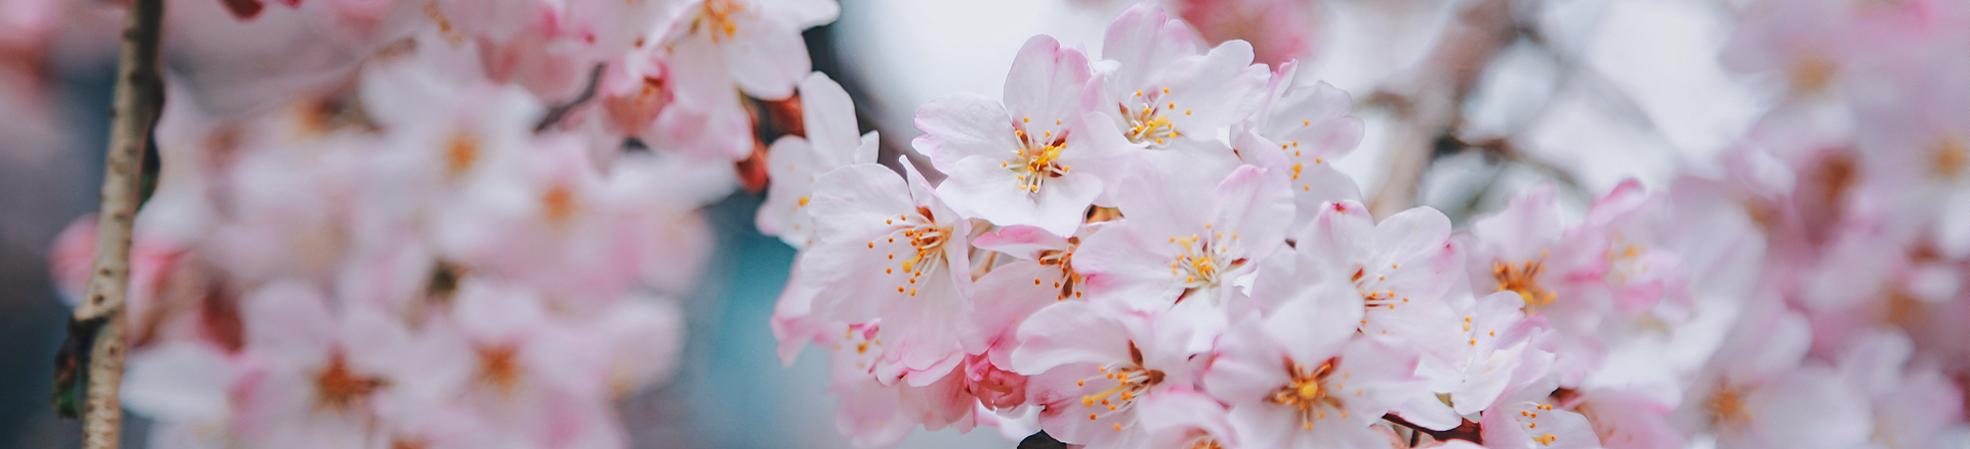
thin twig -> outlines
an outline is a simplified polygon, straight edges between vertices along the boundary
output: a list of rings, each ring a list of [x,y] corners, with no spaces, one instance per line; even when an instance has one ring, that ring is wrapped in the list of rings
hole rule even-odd
[[[1413,93],[1404,101],[1394,101],[1389,104],[1410,106],[1396,109],[1397,117],[1392,127],[1398,134],[1392,145],[1388,168],[1380,188],[1370,200],[1370,211],[1377,216],[1386,216],[1407,207],[1413,202],[1424,174],[1434,154],[1437,136],[1455,132],[1454,126],[1461,122],[1460,116],[1463,103],[1496,53],[1505,46],[1512,34],[1511,4],[1504,0],[1488,0],[1466,7],[1458,21],[1445,31],[1412,80]]]
[[[597,94],[599,82],[606,66],[598,63],[589,73],[588,80],[582,92],[568,102],[552,107],[539,121],[534,128],[534,132],[538,133],[546,130],[557,124],[567,116],[573,110],[591,99]]]
[[[124,361],[123,306],[127,292],[132,229],[140,200],[141,162],[163,100],[162,86],[159,74],[159,47],[163,0],[135,0],[129,8],[129,22],[122,35],[119,70],[112,109],[112,122],[98,217],[97,251],[85,299],[72,314],[73,323],[103,323],[99,326],[71,326],[71,329],[95,329],[95,336],[69,336],[91,342],[87,359],[86,398],[83,407],[83,449],[113,449],[119,446],[121,415],[118,393]]]
[[[1444,441],[1452,439],[1457,439],[1469,441],[1473,443],[1482,444],[1481,427],[1479,423],[1467,420],[1463,420],[1459,425],[1450,429],[1438,431],[1429,429],[1412,423],[1397,415],[1390,414],[1383,416],[1384,420],[1392,424],[1402,426],[1430,436],[1436,441]]]

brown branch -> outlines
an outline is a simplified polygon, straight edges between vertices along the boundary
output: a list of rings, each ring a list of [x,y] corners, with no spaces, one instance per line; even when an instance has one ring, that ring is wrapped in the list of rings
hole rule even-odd
[[[1455,132],[1455,127],[1460,121],[1462,103],[1476,85],[1495,54],[1509,43],[1514,31],[1511,2],[1504,0],[1485,0],[1466,7],[1457,21],[1445,30],[1434,48],[1408,82],[1410,92],[1406,95],[1383,93],[1372,97],[1383,103],[1404,107],[1393,108],[1397,117],[1391,127],[1396,133],[1387,171],[1380,188],[1370,200],[1370,211],[1377,216],[1386,216],[1408,207],[1413,202],[1424,174],[1433,156],[1437,136]]]
[[[562,104],[551,107],[536,124],[533,130],[537,133],[543,132],[556,125],[576,108],[590,100],[597,94],[600,80],[607,65],[598,64],[590,70],[587,82],[583,90],[574,98]]]
[[[119,446],[121,415],[118,393],[124,361],[123,304],[127,293],[132,230],[140,200],[141,163],[163,100],[162,84],[159,75],[159,48],[163,0],[134,0],[128,11],[129,22],[122,34],[119,70],[111,114],[111,134],[107,151],[98,218],[97,250],[85,299],[73,312],[71,329],[94,329],[94,336],[69,335],[70,340],[90,341],[86,363],[83,449],[113,449]]]
[[[1382,418],[1389,423],[1402,426],[1429,436],[1436,441],[1444,441],[1452,439],[1465,440],[1482,445],[1481,427],[1479,423],[1467,420],[1463,420],[1458,426],[1445,430],[1432,430],[1412,423],[1394,414],[1388,414]]]

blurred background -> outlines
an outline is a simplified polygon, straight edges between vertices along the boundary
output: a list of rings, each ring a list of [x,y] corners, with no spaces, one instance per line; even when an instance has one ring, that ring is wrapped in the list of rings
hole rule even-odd
[[[1780,89],[1771,77],[1733,75],[1718,62],[1741,2],[1733,0],[1340,0],[1228,1],[1178,0],[1165,2],[1201,27],[1208,39],[1252,39],[1265,63],[1300,58],[1302,72],[1352,92],[1368,128],[1363,146],[1339,164],[1372,196],[1390,179],[1420,178],[1417,190],[1394,195],[1437,207],[1461,221],[1535,182],[1568,186],[1576,203],[1629,177],[1657,185],[1677,170],[1712,172],[1710,155],[1733,144],[1776,99]],[[66,224],[96,208],[114,66],[112,43],[121,21],[104,1],[0,1],[0,293],[0,441],[3,447],[72,447],[80,440],[77,422],[57,420],[48,400],[55,350],[61,342],[67,310],[50,284],[48,257],[52,239]],[[777,448],[848,447],[836,433],[823,354],[808,352],[790,367],[780,365],[766,324],[792,261],[793,249],[754,231],[752,214],[761,197],[739,193],[712,207],[720,251],[687,308],[690,339],[682,370],[672,382],[625,403],[621,411],[638,447]],[[1098,55],[1102,29],[1129,0],[843,0],[841,20],[806,33],[816,68],[842,81],[856,101],[864,128],[881,131],[885,154],[900,154],[917,133],[911,125],[916,106],[941,94],[968,92],[996,96],[1015,51],[1029,35],[1044,33]],[[982,429],[969,435],[918,432],[903,447],[1011,448],[1016,440]],[[141,447],[143,422],[126,434],[127,447]],[[58,30],[33,26],[49,13],[60,17]]]

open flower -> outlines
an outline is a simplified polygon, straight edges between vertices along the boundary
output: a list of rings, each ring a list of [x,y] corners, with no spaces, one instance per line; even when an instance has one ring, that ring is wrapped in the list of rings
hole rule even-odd
[[[1052,37],[1041,35],[1028,40],[1014,59],[999,102],[980,96],[952,96],[933,101],[920,108],[916,124],[924,133],[913,145],[949,176],[937,189],[958,212],[1003,226],[1034,225],[1058,235],[1072,234],[1090,206],[1114,174],[1103,167],[1120,165],[1115,145],[1103,142],[1115,136],[1092,131],[1079,99],[1091,76],[1086,57],[1077,50],[1062,48]]]
[[[1296,207],[1295,229],[1308,222],[1326,202],[1348,200],[1361,201],[1361,195],[1353,180],[1334,168],[1333,162],[1350,153],[1363,140],[1364,122],[1349,114],[1354,101],[1347,93],[1324,82],[1307,83],[1298,79],[1297,64],[1289,63],[1281,66],[1273,76],[1264,102],[1250,119],[1232,127],[1232,142],[1242,161],[1268,168],[1289,179]]]
[[[1186,301],[1215,306],[1248,286],[1257,262],[1281,247],[1291,213],[1284,178],[1269,176],[1264,169],[1245,165],[1218,182],[1215,189],[1208,189],[1209,181],[1196,175],[1162,177],[1146,174],[1125,180],[1117,202],[1125,218],[1086,239],[1075,255],[1076,268],[1086,277],[1089,295],[1104,301],[1120,301],[1143,310],[1161,310]],[[1143,164],[1168,170],[1150,173],[1173,173],[1180,167]]]
[[[1222,129],[1252,113],[1270,75],[1263,65],[1253,65],[1253,49],[1247,41],[1229,41],[1207,50],[1195,30],[1158,7],[1145,3],[1127,9],[1111,23],[1104,36],[1102,58],[1114,62],[1115,70],[1103,72],[1087,94],[1089,108],[1104,115],[1110,133],[1124,137],[1129,147],[1183,150],[1182,156],[1196,161],[1224,163],[1233,157],[1224,145],[1216,141]]]
[[[761,205],[757,215],[757,225],[762,233],[780,236],[782,240],[797,248],[805,246],[811,240],[814,226],[806,207],[812,200],[815,185],[820,176],[837,168],[853,164],[873,163],[876,159],[878,136],[876,132],[859,135],[853,104],[841,86],[825,75],[816,72],[800,83],[801,110],[806,137],[788,136],[775,141],[769,151],[767,165],[771,181],[766,199]]]
[[[1556,406],[1555,401],[1546,398],[1552,385],[1549,381],[1544,388],[1530,387],[1514,392],[1507,398],[1484,412],[1482,419],[1484,441],[1487,447],[1501,449],[1598,449],[1603,446],[1587,419],[1577,412]]]
[[[1464,330],[1455,313],[1468,298],[1459,296],[1458,262],[1462,261],[1460,249],[1450,239],[1450,222],[1442,213],[1430,208],[1412,208],[1374,223],[1364,206],[1352,201],[1330,202],[1296,236],[1294,281],[1278,288],[1290,293],[1260,295],[1275,300],[1300,296],[1290,292],[1309,285],[1333,284],[1351,286],[1365,311],[1358,326],[1364,334],[1391,336],[1435,356],[1462,354]]]
[[[1266,317],[1234,327],[1219,342],[1216,354],[1203,376],[1207,392],[1230,405],[1230,423],[1246,447],[1373,447],[1380,435],[1369,427],[1405,400],[1405,392],[1421,391],[1422,381],[1414,376],[1416,358],[1378,338],[1357,338],[1354,329],[1361,317],[1360,300],[1342,284],[1312,287],[1323,293],[1318,300],[1301,300],[1282,305]]]
[[[839,5],[833,0],[693,0],[680,5],[682,12],[672,30],[682,34],[676,45],[680,47],[700,47],[711,51],[681,52],[678,63],[684,67],[720,66],[732,85],[755,97],[772,100],[783,99],[793,94],[796,84],[811,71],[811,62],[800,34],[804,29],[832,21],[839,13]]]
[[[1011,356],[1015,371],[1029,375],[1030,402],[1039,405],[1041,427],[1061,441],[1097,448],[1140,447],[1150,433],[1139,421],[1138,401],[1176,389],[1186,389],[1193,383],[1194,355],[1203,350],[1194,343],[1196,333],[1204,328],[1193,314],[1168,313],[1156,316],[1093,302],[1067,301],[1050,305],[1031,316],[1019,331],[1022,344]]]
[[[812,307],[831,319],[855,324],[880,320],[890,343],[879,365],[886,378],[911,377],[912,384],[923,385],[936,380],[962,359],[961,338],[973,306],[967,295],[971,288],[968,238],[971,226],[937,198],[914,168],[907,168],[908,182],[886,167],[874,164],[855,164],[834,170],[817,181],[817,193],[809,206],[817,224],[814,245],[803,255],[795,279],[821,285]]]

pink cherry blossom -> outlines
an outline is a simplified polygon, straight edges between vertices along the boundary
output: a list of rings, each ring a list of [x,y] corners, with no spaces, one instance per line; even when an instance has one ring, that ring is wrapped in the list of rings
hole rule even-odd
[[[1157,179],[1142,174],[1121,181],[1122,193],[1117,195],[1118,206],[1126,218],[1087,238],[1075,254],[1076,269],[1084,275],[1091,300],[1124,302],[1142,310],[1160,310],[1182,302],[1222,307],[1248,285],[1257,262],[1281,247],[1290,215],[1284,178],[1269,176],[1263,169],[1246,165],[1219,180],[1201,174]],[[1158,164],[1145,164],[1141,167],[1162,167]],[[1216,189],[1207,187],[1216,181]]]
[[[799,89],[807,137],[789,136],[774,142],[769,152],[768,169],[773,181],[757,215],[758,226],[762,233],[778,235],[790,245],[803,248],[811,239],[814,225],[806,206],[812,200],[815,184],[821,176],[837,168],[854,164],[875,163],[878,135],[874,132],[858,135],[853,105],[841,87],[825,75],[816,73],[803,80]]]
[[[1145,397],[1141,402],[1140,421],[1149,434],[1147,447],[1161,449],[1180,449],[1200,447],[1242,448],[1234,432],[1226,408],[1215,399],[1203,393],[1194,391],[1173,390],[1157,395]]]
[[[1250,42],[1255,50],[1258,61],[1270,64],[1279,64],[1302,58],[1313,59],[1321,41],[1321,32],[1326,30],[1321,3],[1271,0],[1182,0],[1175,3],[1179,15],[1196,26],[1202,37],[1213,41],[1242,40]]]
[[[1440,212],[1426,208],[1409,209],[1374,224],[1365,207],[1352,201],[1328,203],[1296,237],[1294,268],[1289,280],[1269,285],[1286,292],[1267,295],[1275,299],[1305,296],[1304,285],[1345,285],[1362,300],[1365,311],[1357,326],[1367,335],[1388,336],[1405,340],[1437,358],[1454,358],[1468,347],[1457,311],[1465,307],[1456,270],[1461,251],[1450,239],[1450,223]]]
[[[1348,114],[1354,102],[1346,92],[1323,82],[1308,84],[1298,79],[1297,64],[1284,64],[1274,74],[1264,102],[1249,121],[1233,127],[1233,143],[1243,161],[1271,169],[1288,177],[1294,193],[1296,209],[1295,227],[1308,221],[1327,201],[1362,200],[1359,188],[1352,180],[1333,167],[1332,162],[1350,153],[1362,140],[1364,129],[1363,121]]]
[[[923,385],[944,375],[963,358],[960,343],[964,321],[974,306],[966,295],[972,288],[967,240],[971,227],[936,197],[912,167],[908,181],[880,164],[853,164],[831,171],[816,181],[817,194],[809,205],[817,226],[812,251],[803,255],[801,281],[827,284],[813,300],[813,308],[836,320],[854,323],[881,320],[891,342],[879,363],[889,379],[909,377],[914,385]]]
[[[729,78],[728,86],[735,86],[749,94],[766,99],[782,99],[792,94],[796,85],[812,68],[799,32],[803,29],[831,21],[838,15],[839,7],[834,0],[693,0],[677,6],[682,11],[672,28],[683,35],[676,39],[680,48],[700,48],[710,50],[703,52],[690,51],[686,54],[702,55],[680,59],[679,63],[694,66],[702,64],[724,67]]]
[[[1087,88],[1090,75],[1087,59],[1078,50],[1063,48],[1052,37],[1036,36],[1026,43],[1015,58],[999,103],[979,96],[953,96],[934,101],[920,108],[916,125],[926,133],[914,141],[914,146],[950,177],[937,187],[940,196],[947,197],[956,211],[1001,225],[1033,225],[1058,235],[1072,234],[1089,206],[1116,175],[1102,168],[1121,164],[1113,136],[1088,127],[1094,119],[1079,107],[1079,94]]]
[[[1391,347],[1388,341],[1374,337],[1355,338],[1354,325],[1360,321],[1359,297],[1347,294],[1345,284],[1312,287],[1332,293],[1322,296],[1325,300],[1302,300],[1284,304],[1260,322],[1236,326],[1219,341],[1216,354],[1204,375],[1204,384],[1211,395],[1230,404],[1230,420],[1242,443],[1254,447],[1310,447],[1315,446],[1372,447],[1379,435],[1368,427],[1424,386],[1421,379],[1415,377],[1416,355]]]
[[[1483,417],[1485,447],[1523,449],[1546,448],[1566,448],[1597,449],[1603,447],[1588,420],[1579,413],[1556,406],[1552,403],[1537,400],[1507,399],[1502,403],[1486,410]]]
[[[1039,310],[1021,328],[1022,345],[1012,353],[1011,361],[1016,371],[1033,377],[1029,382],[1029,401],[1039,406],[1041,427],[1062,441],[1098,448],[1140,446],[1150,435],[1139,420],[1139,401],[1192,384],[1199,360],[1192,357],[1204,350],[1193,342],[1194,332],[1208,328],[1187,315],[1171,313],[1155,316],[1094,302],[1064,301]]]
[[[1223,161],[1231,157],[1224,144],[1216,141],[1220,129],[1249,115],[1258,104],[1257,95],[1264,90],[1269,76],[1264,66],[1254,65],[1251,44],[1236,39],[1207,50],[1195,31],[1159,8],[1142,3],[1125,11],[1107,28],[1101,56],[1118,67],[1102,73],[1087,94],[1087,108],[1106,117],[1105,123],[1127,140],[1132,148],[1178,149],[1178,156],[1203,161]]]

